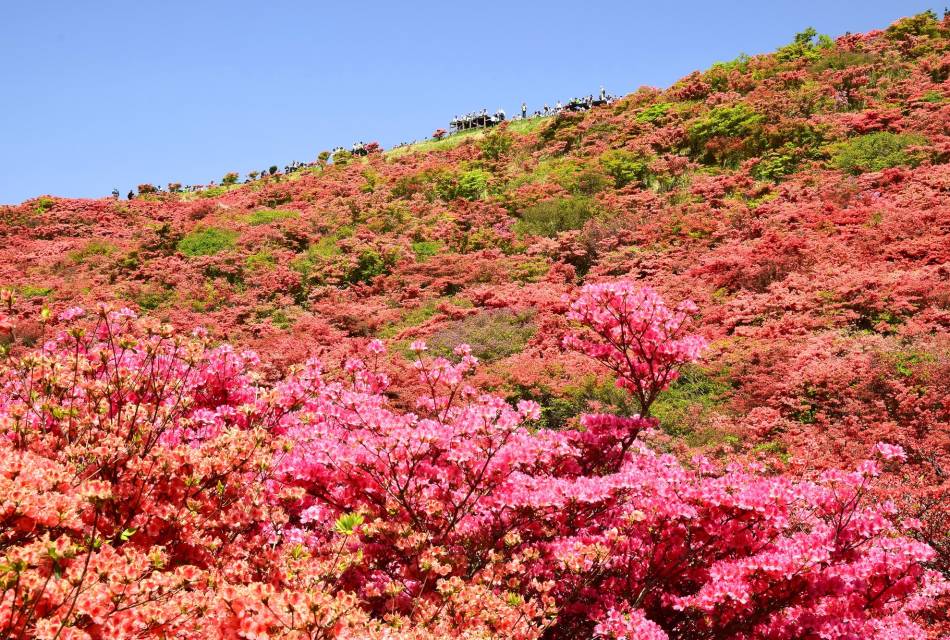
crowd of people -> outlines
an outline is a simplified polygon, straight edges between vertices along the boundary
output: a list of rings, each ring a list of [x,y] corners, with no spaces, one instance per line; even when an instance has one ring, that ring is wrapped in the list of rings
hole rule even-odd
[[[491,127],[505,121],[506,115],[502,109],[498,109],[494,114],[489,114],[487,110],[483,108],[481,111],[473,112],[460,116],[456,115],[450,122],[450,128],[456,132],[477,128]]]
[[[555,116],[563,112],[577,112],[586,111],[594,107],[609,104],[615,101],[616,97],[608,94],[602,85],[597,96],[590,94],[584,97],[571,98],[565,105],[559,99],[552,108],[545,102],[541,108],[529,113],[526,102],[522,102],[520,111],[511,120],[522,120],[531,118]],[[484,108],[477,111],[455,116],[450,122],[450,130],[456,133],[468,130],[491,127],[500,124],[506,120],[506,112],[500,108],[491,114]],[[175,183],[169,184],[167,189],[145,185],[148,189],[139,189],[139,195],[162,193],[189,193],[202,191],[217,186],[213,179],[208,185],[182,185]],[[381,150],[380,144],[373,142],[367,143],[360,141],[351,145],[349,150],[342,146],[334,148],[330,154],[334,155],[343,152],[362,157]],[[283,174],[290,174],[304,169],[318,166],[318,162],[305,162],[294,161],[283,167]],[[244,182],[248,183],[260,178],[279,173],[278,166],[272,166],[265,170],[249,172]],[[414,140],[397,144],[392,148],[399,148],[413,145],[422,141]],[[112,196],[115,200],[121,197],[118,189],[113,189]],[[130,189],[127,196],[130,201],[137,195]]]

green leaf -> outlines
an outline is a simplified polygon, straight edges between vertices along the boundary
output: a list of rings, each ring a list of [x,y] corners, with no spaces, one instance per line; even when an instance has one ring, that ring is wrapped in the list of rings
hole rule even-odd
[[[356,531],[356,529],[364,523],[364,517],[358,513],[349,513],[340,516],[335,522],[334,527],[336,532],[346,536],[353,535]]]

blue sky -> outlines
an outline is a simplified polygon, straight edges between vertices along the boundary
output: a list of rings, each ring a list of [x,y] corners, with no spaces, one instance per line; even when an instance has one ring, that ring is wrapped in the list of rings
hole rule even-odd
[[[809,25],[831,35],[882,28],[897,18],[941,5],[915,0],[622,1],[386,2],[124,0],[116,1],[39,0],[5,3],[0,29],[0,203],[12,203],[43,194],[100,197],[117,187],[124,193],[139,183],[205,183],[230,171],[240,172],[313,159],[319,151],[359,140],[377,140],[385,146],[426,136],[458,112],[502,107],[511,115],[524,99],[530,108],[597,91],[601,83],[613,94],[625,94],[642,85],[665,86],[693,70],[746,53],[769,52]]]

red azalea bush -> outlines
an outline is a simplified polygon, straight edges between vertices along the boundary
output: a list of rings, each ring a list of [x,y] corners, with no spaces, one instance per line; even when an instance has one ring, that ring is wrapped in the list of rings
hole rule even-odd
[[[333,380],[314,359],[272,384],[257,375],[255,355],[212,344],[200,331],[188,336],[124,310],[103,309],[86,323],[78,307],[61,314],[44,346],[9,359],[0,370],[0,628],[10,638],[445,638],[925,638],[920,622],[946,585],[926,567],[934,551],[910,537],[890,504],[873,500],[870,490],[883,466],[901,464],[903,449],[885,443],[853,472],[829,471],[809,479],[767,474],[759,465],[721,467],[699,457],[688,466],[651,448],[650,406],[683,366],[699,357],[705,340],[687,332],[691,304],[668,308],[655,292],[623,282],[584,287],[567,315],[578,324],[563,342],[602,363],[640,400],[641,415],[585,414],[576,429],[536,431],[539,406],[526,400],[513,405],[468,383],[477,361],[463,344],[451,359],[425,357],[425,342],[413,342],[419,383],[415,411],[400,410],[389,401],[385,346],[376,339]]]

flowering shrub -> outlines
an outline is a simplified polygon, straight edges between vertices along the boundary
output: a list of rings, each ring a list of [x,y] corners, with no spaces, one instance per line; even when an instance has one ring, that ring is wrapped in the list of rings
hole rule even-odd
[[[896,602],[861,605],[850,570],[877,581],[861,564],[886,539],[926,543],[938,554],[924,564],[950,577],[950,389],[950,204],[949,18],[923,13],[882,30],[817,41],[805,34],[776,54],[741,56],[662,89],[642,89],[604,108],[513,122],[505,128],[384,151],[366,144],[366,156],[320,154],[314,168],[284,176],[275,165],[231,187],[158,191],[131,200],[42,197],[0,210],[0,406],[15,396],[32,408],[17,419],[3,418],[5,479],[0,500],[26,486],[29,473],[62,508],[63,520],[0,529],[11,549],[34,543],[45,563],[1,579],[7,598],[49,582],[54,594],[0,610],[16,617],[17,635],[56,634],[88,550],[90,592],[103,602],[121,597],[108,557],[137,568],[144,591],[102,618],[86,614],[81,594],[63,632],[122,638],[109,624],[138,619],[143,634],[196,635],[198,626],[249,636],[304,634],[281,625],[326,614],[310,635],[492,635],[728,637],[806,637],[822,619],[857,637],[915,637],[898,622]],[[410,367],[410,342],[426,341],[425,368],[461,365],[456,345],[466,341],[483,362],[460,373],[478,393],[454,395],[452,408],[486,414],[540,450],[537,466],[506,445],[498,453],[512,462],[466,502],[454,530],[435,511],[455,508],[472,469],[453,459],[452,428],[472,437],[470,424],[416,405],[434,392]],[[141,357],[104,370],[92,318],[55,319],[102,302],[130,304],[178,327],[207,326],[208,336],[163,335],[199,358],[181,369]],[[829,559],[763,592],[760,550],[721,530],[722,522],[743,522],[777,553],[791,553],[787,539],[810,534]],[[322,417],[358,413],[407,425],[403,436],[438,427],[438,445],[408,440],[398,455],[385,435],[306,416],[299,404],[273,405],[298,382]],[[400,465],[387,480],[367,461],[339,455],[350,470],[338,477],[305,425],[310,420],[329,433],[341,428]],[[165,373],[169,382],[125,394],[123,425],[177,406],[168,419],[116,437],[102,420],[105,392]],[[224,343],[260,354],[226,374],[245,399],[201,391],[194,378]],[[184,492],[196,467],[241,453],[245,438],[260,438],[259,458],[212,473],[224,486],[223,504]],[[837,509],[882,512],[888,528],[851,549],[825,530]],[[707,498],[726,504],[754,481],[771,496],[747,504],[789,517],[788,528],[742,510],[717,513]],[[826,470],[857,468],[872,450],[882,460],[880,476],[847,491]],[[907,616],[936,639],[950,627],[914,594],[905,601]],[[728,606],[695,599],[728,574],[752,590]],[[110,321],[138,353],[160,330],[149,320]],[[117,484],[123,504],[76,492],[85,478]],[[540,403],[541,419],[483,400],[484,393]],[[37,541],[47,533],[76,547],[53,564]],[[830,486],[860,503],[809,512]],[[196,566],[197,582],[176,586],[164,571]],[[31,357],[54,363],[17,391]],[[86,328],[76,375],[68,329]],[[26,415],[38,422],[18,450],[14,425]],[[672,300],[695,299],[701,311],[660,304],[657,292]],[[650,492],[665,496],[670,518],[655,516]],[[161,441],[143,452],[139,432],[161,430]],[[364,354],[373,338],[391,340],[388,353]],[[145,562],[156,547],[173,559],[162,568]],[[372,488],[371,476],[401,499],[406,507]],[[56,431],[72,419],[86,439]],[[423,474],[416,486],[399,474],[410,467]],[[785,483],[801,498],[777,504]],[[238,523],[213,522],[216,512],[235,513]],[[763,628],[796,619],[799,631]],[[318,377],[309,361],[317,355],[326,368]],[[687,567],[661,563],[686,553]],[[189,519],[177,543],[178,512]],[[127,519],[152,521],[152,534]]]
[[[262,383],[253,354],[210,345],[201,332],[186,336],[129,312],[102,307],[96,318],[84,322],[82,308],[63,312],[43,348],[11,360],[0,371],[0,481],[1,627],[4,637],[71,638],[189,637],[251,638],[346,637],[667,638],[924,637],[913,619],[944,587],[924,566],[934,551],[900,533],[891,506],[870,501],[868,490],[882,463],[865,462],[854,473],[830,472],[813,481],[798,481],[735,465],[724,470],[701,458],[689,469],[636,437],[654,422],[638,416],[585,415],[578,430],[532,432],[527,422],[539,418],[539,406],[526,400],[513,407],[468,382],[478,362],[464,344],[456,349],[457,362],[427,356],[423,340],[412,343],[420,385],[414,413],[397,410],[386,399],[385,347],[379,340],[368,343],[364,358],[349,358],[341,379],[327,379],[315,359],[274,384]],[[675,366],[696,359],[704,342],[686,331],[688,304],[670,311],[653,291],[619,283],[584,288],[570,313],[585,329],[566,341],[617,370],[621,384],[651,398],[675,376]],[[905,452],[892,444],[879,444],[876,450],[886,464],[898,464]]]

